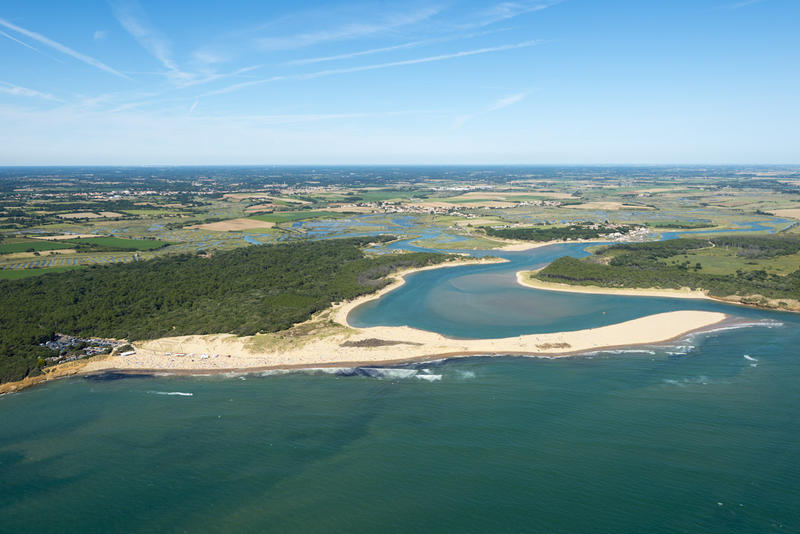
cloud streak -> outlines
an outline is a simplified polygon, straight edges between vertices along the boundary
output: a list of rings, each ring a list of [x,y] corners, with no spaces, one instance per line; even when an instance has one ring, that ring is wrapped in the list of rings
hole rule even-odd
[[[20,86],[15,85],[4,81],[0,81],[0,93],[10,94],[16,96],[39,98],[47,100],[61,102],[59,99],[48,93],[46,93]]]
[[[115,16],[125,30],[134,37],[139,44],[159,61],[167,70],[172,78],[178,82],[184,82],[191,79],[192,75],[181,70],[172,57],[171,46],[167,39],[150,24],[146,15],[135,2],[116,2],[112,4]]]
[[[511,106],[520,102],[526,98],[529,92],[520,92],[497,100],[486,108],[485,110],[459,117],[454,124],[454,128],[459,128],[469,121],[479,116],[483,115]]]
[[[302,65],[341,60],[368,55],[412,48],[429,44],[432,42],[423,40],[385,47],[364,50],[336,55],[294,60],[286,63],[290,65]]]
[[[518,43],[457,52],[453,53],[391,62],[336,69],[331,69],[302,74],[274,76],[270,78],[239,83],[224,88],[209,92],[200,96],[209,96],[223,94],[249,87],[285,80],[304,80],[340,74],[362,72],[418,64],[442,61],[459,58],[524,48],[531,47],[541,43],[538,39]]]
[[[527,96],[527,92],[522,92],[500,99],[488,107],[487,111],[490,112],[502,109],[509,106],[513,105],[523,100]]]
[[[341,54],[330,56],[326,56],[294,60],[286,63],[290,65],[301,65],[349,59],[362,56],[413,48],[457,40],[468,39],[509,30],[506,28],[504,29],[490,30],[459,35],[453,35],[444,37],[414,41],[391,46],[370,49]]]
[[[1,35],[21,45],[37,52],[41,53],[41,51],[29,44],[1,30],[0,31],[0,35]]]
[[[490,8],[483,11],[479,14],[479,20],[473,22],[463,26],[466,27],[482,27],[530,13],[543,10],[559,3],[564,0],[532,0],[515,2],[513,1],[503,2],[495,5]]]
[[[350,23],[335,28],[279,37],[267,37],[257,38],[254,42],[258,48],[268,51],[297,49],[326,42],[348,40],[391,31],[401,27],[418,23],[433,17],[442,10],[438,7],[428,7],[415,12],[406,14],[394,14],[372,23]]]
[[[121,78],[130,80],[130,77],[94,58],[76,51],[60,43],[50,39],[38,33],[26,29],[0,18],[0,25],[6,28],[43,44],[60,52],[92,66],[96,68]]]

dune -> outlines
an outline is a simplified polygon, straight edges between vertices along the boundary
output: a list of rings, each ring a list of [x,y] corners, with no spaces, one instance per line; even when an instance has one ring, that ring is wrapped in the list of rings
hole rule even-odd
[[[424,269],[413,269],[396,274],[394,282],[376,293],[336,305],[288,331],[240,337],[230,334],[179,336],[134,343],[137,353],[125,357],[115,356],[88,362],[83,372],[116,371],[160,371],[182,373],[253,371],[264,369],[389,364],[446,357],[478,355],[487,356],[507,355],[561,357],[606,348],[657,343],[677,338],[696,330],[709,327],[726,319],[724,313],[687,310],[656,314],[602,327],[566,332],[526,335],[496,339],[452,339],[437,333],[404,326],[357,328],[348,323],[347,316],[356,306],[377,298],[401,286],[407,275]],[[464,261],[424,268],[446,268],[476,262]]]

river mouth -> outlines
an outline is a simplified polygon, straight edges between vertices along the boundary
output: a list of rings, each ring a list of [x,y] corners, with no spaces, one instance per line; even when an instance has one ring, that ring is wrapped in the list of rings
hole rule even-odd
[[[406,277],[406,283],[399,288],[353,309],[348,316],[348,323],[359,328],[378,326],[406,326],[438,333],[454,339],[493,339],[535,334],[581,330],[614,324],[649,315],[680,310],[716,311],[751,320],[776,317],[776,313],[707,300],[617,295],[582,294],[539,290],[522,286],[516,280],[517,271],[538,268],[562,256],[584,257],[588,255],[586,248],[597,244],[571,243],[542,247],[520,252],[491,251],[491,254],[507,259],[506,263],[475,265],[419,272]]]

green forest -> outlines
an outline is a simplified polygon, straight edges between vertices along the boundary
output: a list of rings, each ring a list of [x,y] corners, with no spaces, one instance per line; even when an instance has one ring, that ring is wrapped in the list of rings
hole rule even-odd
[[[706,239],[688,238],[655,242],[619,244],[602,248],[589,257],[578,260],[570,257],[559,258],[534,275],[544,281],[582,285],[628,288],[689,288],[707,290],[714,297],[759,295],[773,299],[800,299],[800,267],[785,276],[768,272],[758,263],[800,253],[800,239],[795,237],[751,236],[735,236],[731,235]],[[702,254],[696,255],[699,251],[711,251],[715,248],[721,248],[733,258],[745,258],[752,269],[737,269],[725,274],[703,272],[701,262],[692,260],[702,259]]]
[[[450,260],[453,256],[429,253],[391,254],[367,257],[361,249],[369,243],[393,239],[384,236],[247,247],[203,257],[198,255],[179,255],[123,264],[100,266],[18,280],[0,280],[0,382],[17,380],[38,371],[40,359],[53,354],[38,344],[60,333],[85,337],[96,336],[136,340],[179,335],[221,333],[244,335],[283,330],[330,306],[332,302],[349,299],[371,292],[387,283],[384,277],[399,268],[423,266]]]
[[[546,242],[550,241],[595,239],[613,232],[627,233],[634,228],[630,226],[617,226],[613,227],[588,224],[575,224],[567,226],[541,226],[497,229],[490,227],[482,227],[488,236],[529,241]]]

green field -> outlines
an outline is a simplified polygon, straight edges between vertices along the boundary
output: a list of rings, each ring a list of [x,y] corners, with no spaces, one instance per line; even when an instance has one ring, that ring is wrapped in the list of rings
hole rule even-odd
[[[166,242],[157,240],[132,239],[128,239],[113,237],[98,237],[96,238],[84,238],[71,240],[68,242],[80,244],[112,249],[143,250],[152,250],[164,247],[170,244]]]
[[[75,248],[74,246],[63,242],[50,241],[31,239],[14,239],[13,242],[8,242],[0,243],[0,254],[7,254],[31,251],[40,251]]]
[[[250,219],[276,223],[292,222],[304,220],[323,218],[343,218],[351,216],[345,213],[321,211],[298,211],[296,212],[274,213],[251,216]]]
[[[738,270],[744,271],[763,270],[770,274],[785,275],[792,273],[800,268],[800,253],[788,255],[783,255],[770,258],[749,258],[740,256],[737,249],[725,249],[720,247],[691,251],[684,255],[670,257],[665,261],[669,264],[676,264],[688,261],[693,265],[699,263],[703,272],[710,274],[732,275]]]

